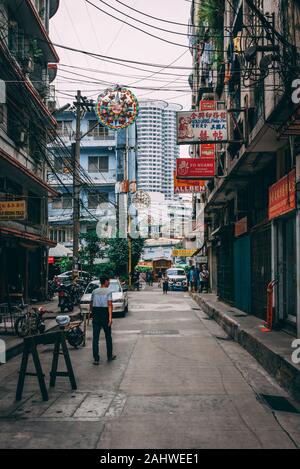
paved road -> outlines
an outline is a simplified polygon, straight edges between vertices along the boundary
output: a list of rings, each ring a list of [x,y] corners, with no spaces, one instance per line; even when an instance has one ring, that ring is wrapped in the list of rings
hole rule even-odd
[[[114,346],[119,359],[109,364],[104,360],[98,368],[92,364],[90,332],[86,348],[70,351],[78,383],[78,392],[70,391],[68,382],[63,378],[59,378],[55,390],[51,391],[49,402],[41,402],[35,378],[28,377],[23,401],[19,404],[13,403],[20,357],[15,358],[0,368],[0,448],[11,448],[161,448],[294,448],[300,445],[300,415],[283,412],[272,413],[271,409],[258,399],[259,394],[287,396],[247,352],[230,340],[219,326],[205,315],[186,293],[172,293],[165,297],[156,288],[130,294],[130,310],[127,317],[114,320],[113,328]],[[52,347],[46,346],[39,349],[44,369],[48,375]],[[101,346],[102,357],[105,358],[105,346],[103,340]]]

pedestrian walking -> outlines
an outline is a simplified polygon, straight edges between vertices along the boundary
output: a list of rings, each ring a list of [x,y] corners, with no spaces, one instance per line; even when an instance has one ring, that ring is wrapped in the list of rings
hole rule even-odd
[[[165,274],[163,274],[162,280],[163,290],[163,294],[167,294],[169,290],[169,280],[167,275]]]
[[[139,272],[137,271],[135,271],[132,276],[132,283],[134,287],[134,290],[139,291],[140,289],[140,285]]]
[[[95,365],[99,365],[100,360],[99,349],[99,341],[101,329],[103,328],[106,340],[107,358],[109,362],[116,359],[116,355],[113,355],[113,348],[111,332],[112,320],[112,293],[109,287],[110,283],[108,277],[101,277],[100,279],[101,287],[93,290],[90,307],[92,314],[93,336],[93,356]]]
[[[209,272],[206,265],[202,265],[202,267],[200,273],[200,293],[201,293],[205,290],[206,294],[208,292],[209,278]]]
[[[197,269],[193,266],[192,266],[189,273],[189,284],[191,288],[191,292],[193,292],[193,294],[196,290],[198,282],[197,280],[198,274]]]
[[[158,275],[158,287],[161,288],[162,284],[162,280],[163,274],[162,270],[159,270]]]
[[[153,280],[154,276],[153,271],[150,271],[149,274],[149,285],[152,286],[153,286]]]

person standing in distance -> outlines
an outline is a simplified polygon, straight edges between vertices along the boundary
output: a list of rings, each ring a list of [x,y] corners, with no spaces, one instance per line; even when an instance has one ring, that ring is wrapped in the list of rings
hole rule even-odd
[[[90,309],[92,313],[93,337],[93,350],[94,364],[98,366],[100,361],[99,348],[99,341],[101,329],[103,328],[105,333],[107,353],[107,359],[109,362],[115,360],[116,356],[113,353],[113,349],[111,332],[112,320],[112,312],[113,308],[112,303],[112,293],[109,288],[110,283],[108,277],[101,277],[100,279],[101,287],[96,289],[93,291],[90,305]]]

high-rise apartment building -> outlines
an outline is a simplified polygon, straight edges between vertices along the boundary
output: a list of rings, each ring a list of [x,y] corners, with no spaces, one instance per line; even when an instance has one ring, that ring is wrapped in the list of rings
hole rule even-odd
[[[160,192],[164,194],[166,199],[170,200],[174,198],[174,180],[173,175],[175,168],[176,160],[179,156],[179,149],[176,138],[176,112],[181,110],[181,106],[177,104],[168,104],[167,102],[159,100],[146,100],[140,102],[140,113],[137,121],[138,137],[138,188],[147,192]]]

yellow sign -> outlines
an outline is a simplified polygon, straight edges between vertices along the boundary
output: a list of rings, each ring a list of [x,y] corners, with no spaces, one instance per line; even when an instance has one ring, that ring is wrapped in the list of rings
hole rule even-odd
[[[175,257],[191,257],[195,254],[196,250],[194,249],[185,250],[183,249],[175,249],[172,254],[174,258]]]
[[[0,204],[0,221],[19,220],[24,220],[26,217],[26,203],[23,199],[22,201],[1,201]]]

